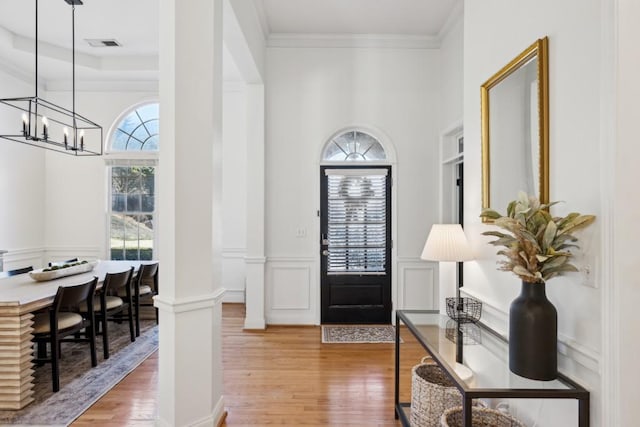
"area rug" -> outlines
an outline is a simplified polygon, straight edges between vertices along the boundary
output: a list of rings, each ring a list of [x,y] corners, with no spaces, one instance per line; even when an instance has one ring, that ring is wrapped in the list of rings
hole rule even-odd
[[[0,410],[0,425],[25,425],[67,426],[141,363],[158,349],[158,331],[154,321],[143,321],[141,325],[141,334],[134,343],[130,342],[128,324],[109,324],[110,344],[111,356],[105,361],[102,357],[101,337],[97,338],[98,364],[95,368],[91,368],[87,344],[63,343],[62,351],[63,358],[60,362],[61,382],[60,392],[52,393],[50,363],[35,368],[34,395],[35,401],[20,411]]]
[[[395,343],[395,328],[391,325],[322,325],[322,343]]]

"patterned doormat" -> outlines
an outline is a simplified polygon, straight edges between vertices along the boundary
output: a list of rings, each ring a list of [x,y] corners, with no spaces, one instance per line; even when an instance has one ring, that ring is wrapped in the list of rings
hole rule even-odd
[[[395,328],[391,325],[322,325],[322,343],[395,343]]]

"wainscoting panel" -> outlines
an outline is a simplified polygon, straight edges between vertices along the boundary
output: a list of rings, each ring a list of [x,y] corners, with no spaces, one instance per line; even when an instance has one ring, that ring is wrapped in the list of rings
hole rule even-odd
[[[100,259],[104,259],[104,251],[97,247],[50,247],[46,249],[44,262],[47,264],[50,262],[58,262],[70,259],[77,258],[80,260],[88,260],[88,261]]]
[[[246,265],[245,260],[246,250],[243,248],[223,248],[222,255],[222,285],[227,291],[224,296],[223,302],[230,303],[245,303]]]
[[[269,258],[267,262],[266,298],[266,318],[267,324],[315,324],[319,307],[315,260],[311,258]]]
[[[438,287],[436,271],[432,265],[418,259],[410,258],[398,259],[398,286],[397,309],[418,309],[423,310],[438,309]]]
[[[558,367],[565,373],[571,375],[586,370],[588,375],[599,374],[601,369],[599,360],[601,356],[596,350],[585,347],[572,338],[558,331]],[[508,331],[509,315],[507,311],[487,303],[483,301],[481,320],[497,332],[504,336],[508,336]],[[482,297],[478,293],[467,290],[461,289],[461,296],[470,296],[482,301]]]
[[[3,267],[4,271],[7,271],[31,266],[35,269],[40,268],[44,265],[46,252],[45,248],[27,248],[29,249],[9,250],[3,256]]]

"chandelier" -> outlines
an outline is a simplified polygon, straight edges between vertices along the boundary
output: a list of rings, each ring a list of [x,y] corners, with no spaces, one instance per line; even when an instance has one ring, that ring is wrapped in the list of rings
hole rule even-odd
[[[75,5],[83,5],[82,0],[64,0],[72,8],[72,105],[71,110],[57,105],[38,96],[38,0],[35,0],[35,96],[0,99],[0,103],[5,105],[1,114],[9,116],[7,123],[15,123],[15,130],[0,134],[0,138],[77,156],[91,156],[102,155],[102,127],[94,122],[76,113],[75,106]]]

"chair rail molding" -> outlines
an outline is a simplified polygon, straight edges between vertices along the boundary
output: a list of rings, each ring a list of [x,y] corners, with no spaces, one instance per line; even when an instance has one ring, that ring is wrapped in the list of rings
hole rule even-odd
[[[568,367],[574,362],[591,372],[600,375],[601,371],[600,354],[595,350],[582,345],[574,339],[563,333],[558,332],[558,353],[562,356],[559,361],[559,365],[563,365]],[[461,296],[469,296],[482,301],[482,322],[504,336],[508,335],[507,327],[509,322],[509,314],[505,311],[486,301],[482,296],[475,292],[461,288]]]

